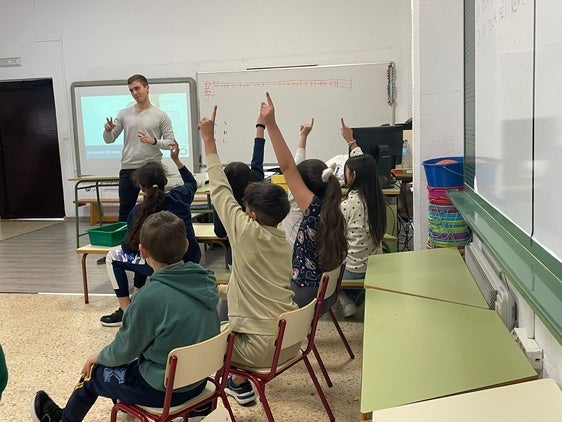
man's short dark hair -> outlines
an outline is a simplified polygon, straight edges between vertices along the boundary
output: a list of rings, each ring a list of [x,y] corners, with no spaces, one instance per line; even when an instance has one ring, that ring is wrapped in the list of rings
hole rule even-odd
[[[187,249],[188,244],[187,242],[185,225],[182,219],[168,211],[160,211],[147,217],[142,226],[140,234],[140,242],[152,258],[160,263],[171,264],[181,261]]]
[[[138,81],[139,82],[144,86],[146,86],[148,85],[148,81],[145,76],[139,74],[135,74],[128,78],[127,83],[129,85],[133,83]]]
[[[261,224],[275,227],[287,216],[290,207],[286,191],[280,186],[272,183],[264,182],[256,182],[248,185],[245,190],[244,201],[245,205],[258,215],[258,220]]]

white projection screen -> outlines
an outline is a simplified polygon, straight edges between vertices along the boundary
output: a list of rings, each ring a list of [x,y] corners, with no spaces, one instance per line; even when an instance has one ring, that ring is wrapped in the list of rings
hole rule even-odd
[[[129,92],[126,80],[114,80],[112,81],[92,81],[74,82],[71,86],[77,176],[109,176],[118,175],[123,145],[123,133],[111,144],[105,144],[102,135],[107,117],[115,117],[118,111],[133,104],[134,100]],[[200,168],[200,157],[197,127],[197,105],[195,81],[193,78],[168,78],[164,79],[149,79],[151,103],[166,112],[171,120],[175,136],[180,146],[180,158],[191,171],[198,172]],[[176,171],[167,151],[163,151],[163,163],[172,174]]]

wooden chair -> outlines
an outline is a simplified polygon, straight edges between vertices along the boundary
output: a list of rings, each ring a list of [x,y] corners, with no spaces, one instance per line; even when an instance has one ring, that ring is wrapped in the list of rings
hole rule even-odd
[[[345,268],[345,262],[335,269],[329,272],[325,272],[322,276],[321,283],[317,295],[317,299],[320,304],[321,311],[318,317],[322,317],[326,313],[328,313],[338,332],[351,359],[354,359],[354,354],[338,322],[332,309],[332,307],[337,301],[337,297],[339,293]],[[328,374],[328,373],[315,344],[313,342],[312,349],[315,357],[323,374],[328,386],[332,388],[333,384]]]
[[[226,383],[235,336],[228,328],[215,337],[193,345],[174,349],[169,352],[164,381],[166,391],[163,408],[155,408],[134,404],[118,402],[114,405],[111,412],[111,422],[116,422],[117,412],[122,411],[133,416],[143,422],[154,421],[158,422],[171,421],[177,417],[184,417],[186,421],[190,411],[212,401],[212,407],[216,408],[216,401],[220,397],[233,422],[234,417],[224,389]],[[199,395],[180,405],[171,407],[172,391],[206,378],[207,382],[205,388]],[[208,376],[214,372],[215,376]]]
[[[218,407],[214,410],[201,421],[204,422],[231,422],[232,420],[228,412],[225,408],[221,407]]]
[[[299,362],[303,361],[313,382],[317,392],[331,421],[335,420],[334,416],[308,358],[309,353],[312,349],[320,310],[317,300],[313,298],[313,301],[303,308],[281,314],[278,318],[278,330],[276,336],[274,356],[270,367],[264,368],[250,368],[239,366],[231,366],[230,372],[251,380],[255,386],[257,390],[268,421],[275,421],[265,393],[265,387],[267,383]],[[281,350],[300,343],[306,340],[306,347],[301,349],[295,357],[285,362],[279,362]]]

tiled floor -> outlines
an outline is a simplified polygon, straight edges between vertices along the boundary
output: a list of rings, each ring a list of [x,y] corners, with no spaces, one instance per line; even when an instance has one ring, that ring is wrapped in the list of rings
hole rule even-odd
[[[80,370],[87,356],[96,352],[111,341],[117,329],[104,327],[99,324],[99,317],[114,310],[116,304],[114,297],[92,297],[89,305],[84,304],[80,296],[0,294],[0,334],[9,369],[9,382],[0,404],[0,422],[17,422],[29,420],[29,407],[32,396],[39,388],[47,391],[59,405],[63,406],[78,379]],[[356,421],[359,408],[362,323],[356,320],[342,321],[342,327],[356,355],[356,360],[350,360],[330,321],[321,321],[317,337],[317,345],[335,385],[328,389],[318,370],[319,379],[338,421]],[[267,391],[276,421],[320,421],[327,420],[324,410],[303,364],[299,364],[268,385]],[[260,405],[244,408],[231,401],[237,421],[264,421],[265,417]],[[111,400],[100,398],[87,416],[86,421],[108,421],[111,407]],[[130,420],[121,414],[119,421]],[[318,369],[315,361],[311,358],[314,368]]]
[[[112,340],[116,329],[103,327],[99,324],[99,316],[112,312],[116,307],[116,299],[110,296],[90,296],[90,304],[84,304],[82,295],[9,294],[4,292],[0,296],[0,341],[4,349],[10,374],[9,382],[0,402],[0,422],[30,420],[29,413],[30,401],[36,390],[43,389],[50,393],[57,403],[62,406],[70,394],[87,355],[95,353]],[[334,383],[332,388],[327,388],[313,357],[311,359],[338,422],[357,420],[359,410],[362,334],[363,326],[360,315],[349,320],[341,320],[342,327],[356,355],[356,359],[350,360],[331,322],[327,320],[320,321],[317,338],[317,345]],[[303,364],[299,364],[268,385],[267,392],[274,415],[278,421],[323,421],[328,419]],[[79,263],[72,247],[62,247],[60,259],[75,262],[71,267],[68,284],[79,292],[81,287]],[[246,409],[233,403],[233,410],[238,421],[261,421],[266,420],[260,404]],[[86,421],[108,421],[112,401],[100,397],[87,417]],[[18,244],[25,244],[25,236],[37,236],[40,230],[20,237],[21,241],[17,243],[13,238],[0,243],[0,252],[7,245],[17,253]],[[41,256],[27,262],[29,266],[41,265]],[[91,271],[99,272],[98,277],[103,281],[103,266],[95,267]],[[120,414],[119,421],[133,420]],[[25,283],[25,271],[21,270],[21,282]],[[40,291],[49,291],[46,283]],[[218,250],[219,262],[222,252]],[[47,272],[45,278],[51,277]]]

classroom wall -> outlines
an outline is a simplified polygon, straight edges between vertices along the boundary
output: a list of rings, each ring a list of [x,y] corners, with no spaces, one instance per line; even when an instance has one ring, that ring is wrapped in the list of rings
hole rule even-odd
[[[67,180],[76,175],[70,96],[70,84],[76,81],[125,79],[133,73],[143,73],[149,78],[196,76],[197,71],[236,70],[257,67],[315,64],[319,65],[395,61],[397,69],[397,97],[396,122],[402,122],[411,116],[411,33],[410,2],[406,0],[352,0],[341,2],[319,0],[271,2],[252,0],[233,2],[215,0],[199,1],[164,1],[157,3],[147,0],[138,0],[134,3],[103,0],[92,2],[32,0],[0,0],[0,39],[10,41],[0,43],[0,57],[22,57],[22,67],[0,69],[0,82],[14,79],[53,78],[67,217],[73,215],[73,184]],[[297,128],[281,128],[288,133],[296,133]]]
[[[438,157],[463,155],[463,130],[464,125],[463,110],[463,0],[412,0],[412,29],[413,35],[412,50],[413,76],[412,91],[414,124],[413,129],[414,145],[413,158],[414,180],[414,218],[415,234],[414,243],[416,249],[425,249],[427,241],[427,215],[428,211],[427,182],[422,164],[424,160]],[[520,327],[526,328],[529,337],[534,338],[544,352],[544,368],[540,376],[553,378],[562,389],[562,347],[541,321],[512,284],[508,282],[510,290],[514,293],[517,304],[517,317]]]
[[[428,0],[412,0],[413,20],[413,108],[414,124],[413,128],[414,148],[413,153],[414,191],[413,195],[414,211],[414,244],[416,249],[426,248],[428,237],[428,200],[427,181],[422,163],[426,159],[441,157],[459,156],[463,155],[463,12],[463,0],[432,1]]]

